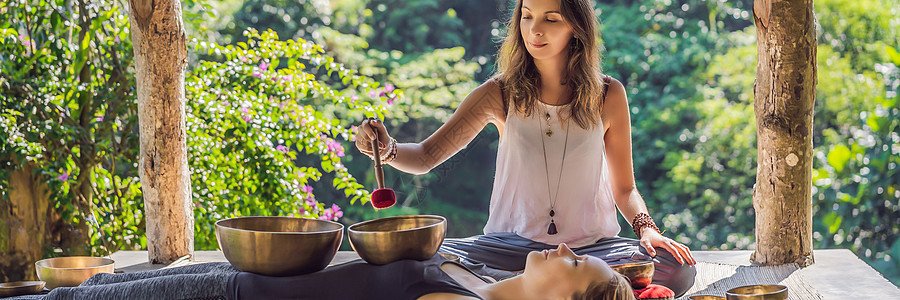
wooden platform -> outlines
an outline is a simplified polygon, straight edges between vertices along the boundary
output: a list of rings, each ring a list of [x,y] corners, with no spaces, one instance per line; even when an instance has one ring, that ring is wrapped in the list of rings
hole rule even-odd
[[[787,285],[797,292],[789,299],[900,299],[900,289],[846,249],[814,250],[815,264],[806,268],[781,267],[770,269],[751,266],[749,259],[752,251],[693,251],[694,255],[698,262],[698,275],[695,285],[687,294],[715,294],[732,284],[739,282],[738,277],[754,278],[752,272],[771,271],[773,275],[762,279]],[[148,256],[146,251],[120,251],[112,255],[118,271],[131,272],[143,271],[203,262],[223,262],[227,261],[221,251],[196,251],[192,259],[185,258],[168,265],[152,265],[147,263]],[[331,264],[337,264],[359,258],[354,252],[340,251]]]

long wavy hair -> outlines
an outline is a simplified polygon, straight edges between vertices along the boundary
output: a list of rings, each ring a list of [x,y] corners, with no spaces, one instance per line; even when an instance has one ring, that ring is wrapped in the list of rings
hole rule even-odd
[[[586,130],[598,125],[605,98],[600,77],[601,72],[599,46],[600,34],[598,29],[599,24],[595,16],[591,0],[559,0],[560,4],[560,12],[563,18],[573,29],[573,36],[568,45],[569,57],[562,83],[570,86],[573,97],[570,115],[579,126]],[[518,0],[512,16],[507,25],[508,31],[498,55],[496,78],[500,80],[508,100],[517,111],[530,117],[534,111],[535,103],[540,97],[540,74],[537,69],[532,56],[528,53],[521,32],[521,21],[523,0]]]

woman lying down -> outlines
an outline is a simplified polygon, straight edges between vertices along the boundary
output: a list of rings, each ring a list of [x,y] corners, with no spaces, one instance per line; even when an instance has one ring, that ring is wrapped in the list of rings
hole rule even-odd
[[[97,274],[77,287],[55,289],[46,295],[21,297],[17,299],[301,299],[512,299],[635,299],[627,279],[614,271],[601,259],[591,256],[577,256],[564,243],[554,250],[534,251],[528,254],[524,273],[497,281],[485,276],[481,276],[463,266],[437,255],[426,261],[403,260],[379,266],[373,265],[357,260],[331,267],[315,273],[288,277],[272,277],[238,271],[227,263],[207,263],[153,271],[119,274]]]

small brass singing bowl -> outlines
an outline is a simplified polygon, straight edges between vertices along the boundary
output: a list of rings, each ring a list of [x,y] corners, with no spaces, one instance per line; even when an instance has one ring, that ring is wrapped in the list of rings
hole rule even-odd
[[[288,276],[306,274],[324,269],[333,259],[342,241],[343,230],[344,226],[340,223],[324,220],[289,217],[265,216],[253,216],[219,220],[215,224],[217,241],[227,260],[238,270],[270,276]]]
[[[726,300],[726,298],[725,297],[710,295],[697,295],[693,296],[690,296],[689,299],[694,300]]]
[[[726,292],[726,296],[727,300],[782,300],[787,299],[788,293],[787,287],[783,285],[750,285],[733,288]]]
[[[655,269],[653,261],[644,261],[646,262],[641,262],[610,266],[612,269],[628,278],[633,289],[642,289],[647,287],[652,281]]]
[[[57,287],[72,287],[77,286],[88,279],[92,276],[99,273],[114,273],[114,261],[108,258],[81,256],[76,256],[72,257],[60,257],[44,259],[36,262],[35,265],[38,278],[42,281],[46,282],[46,287],[51,290]]]
[[[369,220],[354,224],[348,227],[348,235],[352,247],[361,258],[370,264],[381,265],[403,259],[426,260],[434,256],[442,243],[446,232],[447,222],[444,217],[433,215],[412,215],[391,217]]]
[[[43,281],[19,281],[15,282],[0,283],[0,298],[17,296],[22,295],[36,294],[41,291],[44,287],[46,283]]]

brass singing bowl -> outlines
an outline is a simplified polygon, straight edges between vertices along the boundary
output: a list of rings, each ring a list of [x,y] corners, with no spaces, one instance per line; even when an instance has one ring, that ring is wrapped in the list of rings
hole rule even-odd
[[[782,300],[787,299],[788,293],[787,287],[783,285],[750,285],[733,288],[726,292],[726,296],[727,300]]]
[[[370,264],[381,265],[403,259],[426,260],[434,256],[442,243],[446,232],[447,223],[444,217],[432,215],[413,215],[382,218],[357,223],[348,227],[348,235],[352,247],[361,258]]]
[[[77,286],[94,275],[100,273],[114,273],[114,261],[109,258],[81,256],[75,256],[71,257],[59,257],[40,260],[35,263],[37,275],[40,280],[46,282],[46,287],[51,290],[57,287],[72,287]]]
[[[286,276],[306,274],[324,269],[333,259],[341,243],[344,226],[340,223],[323,220],[288,217],[264,216],[254,216],[219,220],[215,224],[217,241],[227,260],[238,270],[271,276]]]
[[[42,281],[18,281],[16,282],[0,283],[0,298],[6,297],[10,297],[22,295],[35,294],[41,291],[45,287],[46,282]]]
[[[697,295],[693,296],[690,296],[689,299],[694,300],[726,300],[726,298],[725,297],[710,295]]]
[[[652,281],[655,269],[653,261],[647,261],[643,262],[640,262],[617,265],[610,266],[612,269],[628,278],[633,289],[642,289],[648,286]]]

